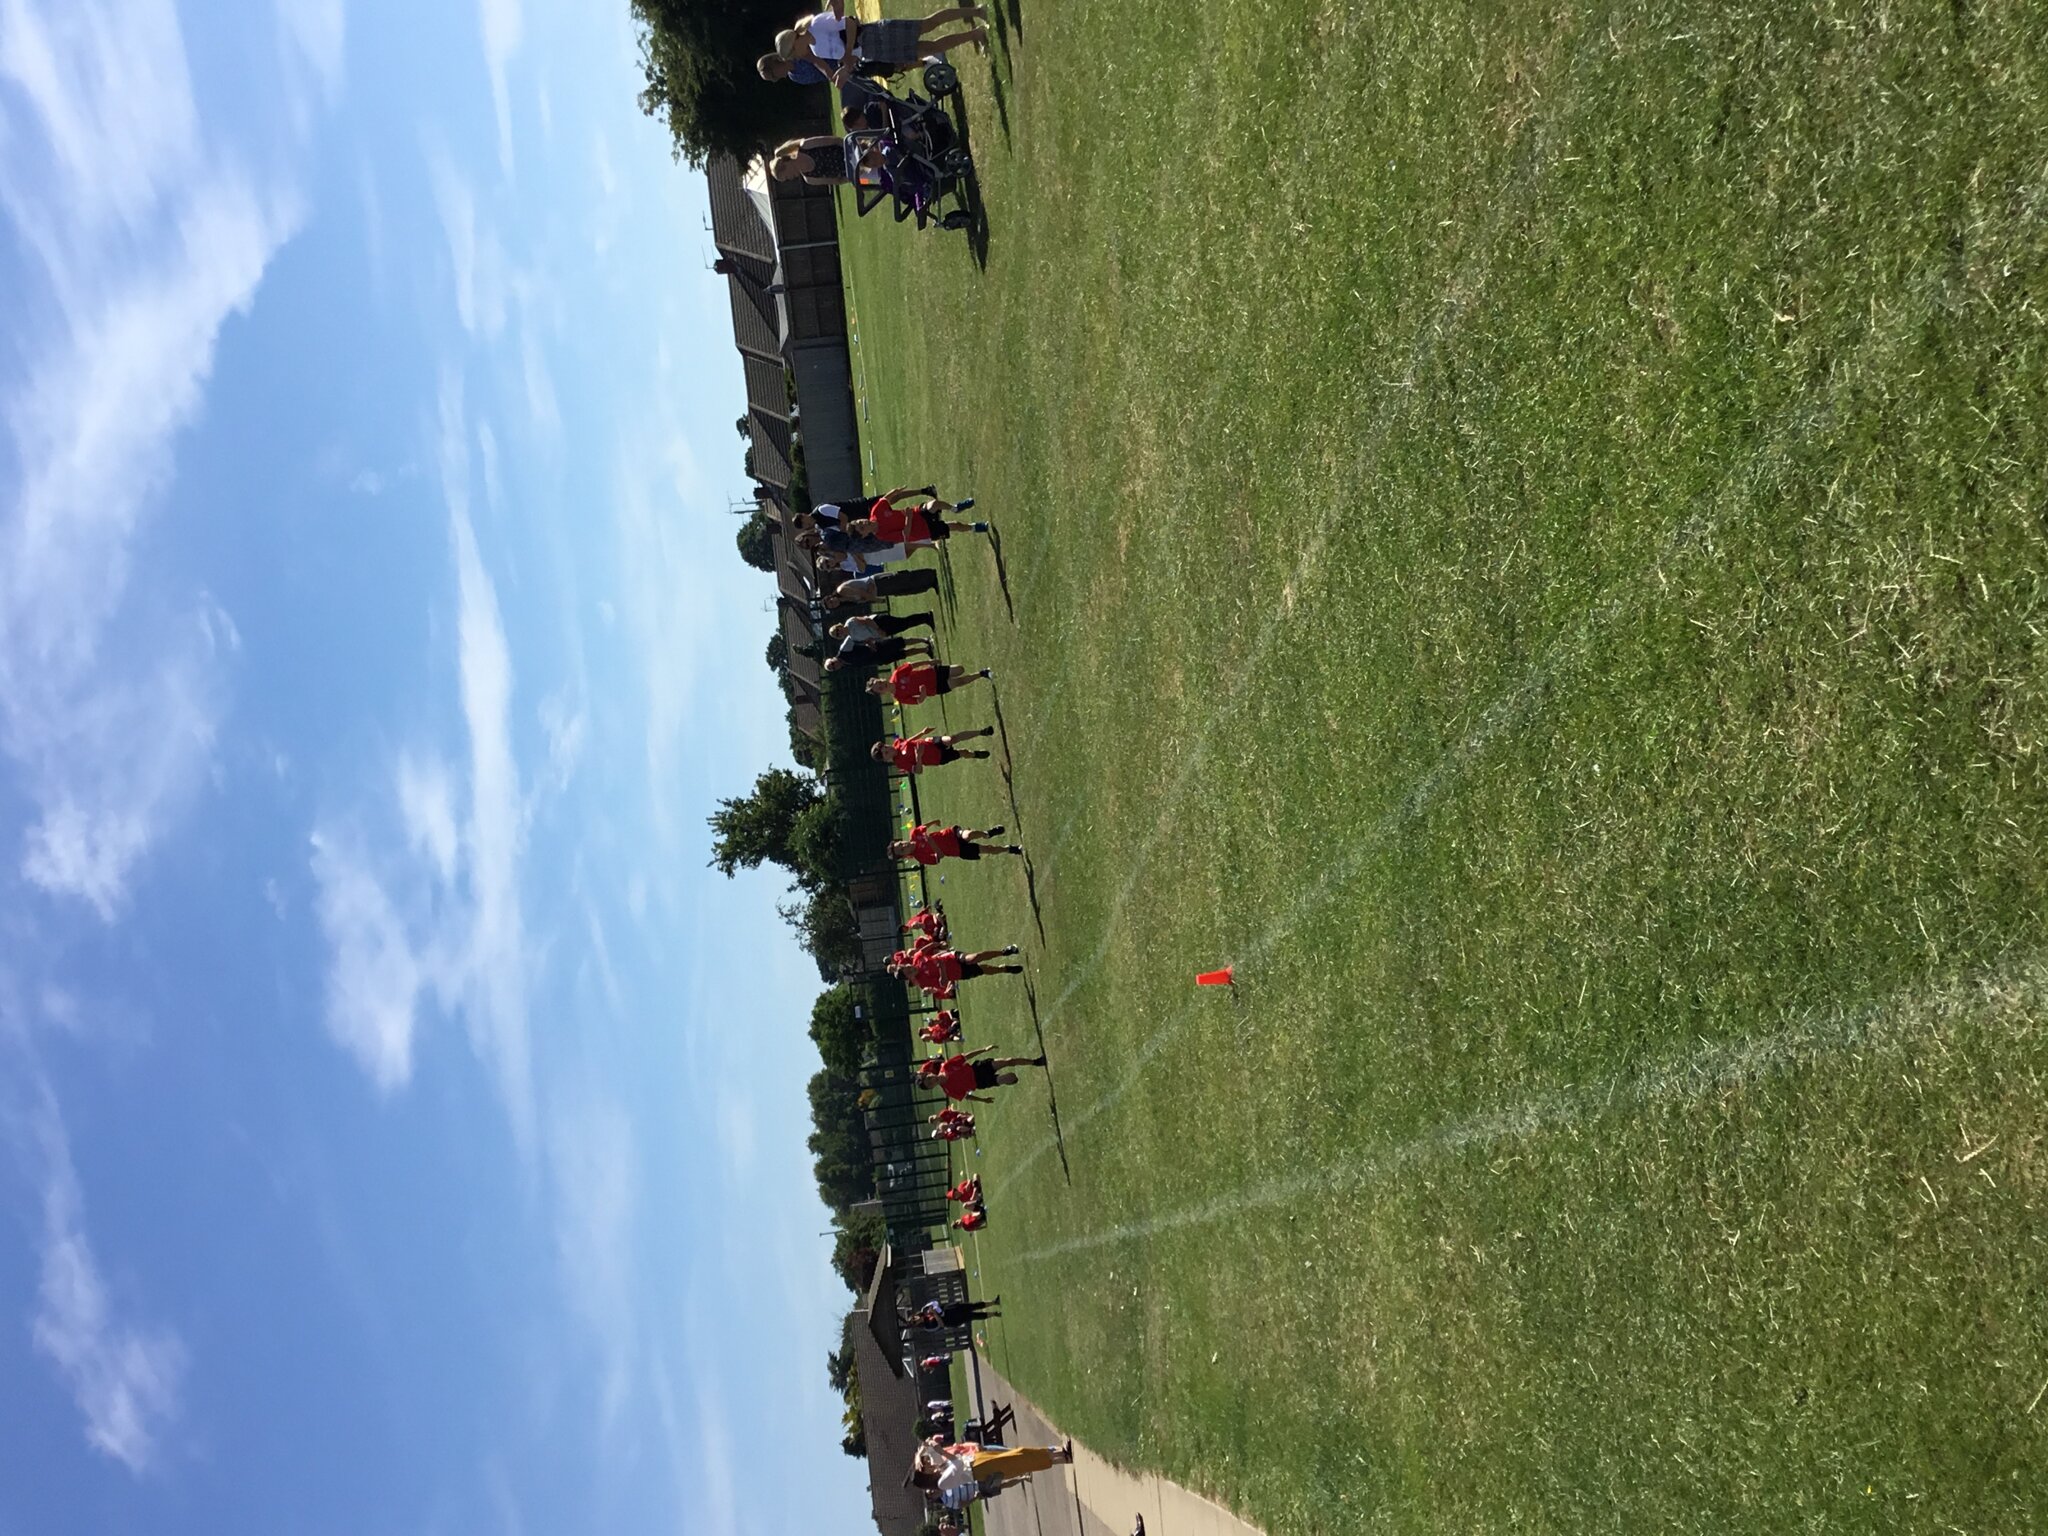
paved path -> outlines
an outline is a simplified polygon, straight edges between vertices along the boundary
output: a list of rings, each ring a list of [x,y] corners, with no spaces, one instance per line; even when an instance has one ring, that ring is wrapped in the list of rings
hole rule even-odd
[[[1074,1464],[1034,1476],[1027,1485],[1009,1490],[982,1507],[986,1536],[1130,1536],[1136,1514],[1143,1513],[1148,1536],[1263,1536],[1222,1506],[1155,1475],[1135,1475],[1116,1467],[1077,1443]],[[1016,1424],[1004,1437],[1009,1445],[1057,1445],[1065,1438],[1031,1403],[1013,1390],[983,1359],[977,1364],[980,1393],[1015,1408]]]

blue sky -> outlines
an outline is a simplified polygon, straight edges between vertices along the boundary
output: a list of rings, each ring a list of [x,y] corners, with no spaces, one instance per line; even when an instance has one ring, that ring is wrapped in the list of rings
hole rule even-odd
[[[704,812],[788,752],[780,698],[762,661],[772,590],[732,552],[742,385],[706,231],[702,186],[637,109],[634,44],[622,0],[0,0],[0,1211],[0,1533],[782,1531],[865,1521],[863,1468],[843,1457],[822,1364],[844,1305],[803,1149],[812,969],[773,914],[778,882],[708,871]]]

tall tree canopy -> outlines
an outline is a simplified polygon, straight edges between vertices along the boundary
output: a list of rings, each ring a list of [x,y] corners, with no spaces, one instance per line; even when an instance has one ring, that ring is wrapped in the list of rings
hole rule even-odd
[[[818,88],[762,81],[754,64],[759,55],[772,49],[776,32],[791,25],[804,7],[787,0],[629,0],[639,35],[645,83],[639,99],[642,110],[668,126],[677,158],[699,166],[712,154],[723,152],[745,159],[761,148],[800,131],[808,119],[818,115],[824,99]]]
[[[772,574],[777,569],[772,529],[774,525],[765,510],[756,509],[741,525],[736,534],[736,544],[742,560],[752,567]]]
[[[817,836],[818,815],[805,820],[805,813],[823,805],[824,794],[815,777],[789,769],[775,767],[760,774],[750,796],[723,799],[709,819],[714,835],[712,865],[730,878],[741,868],[755,868],[765,861],[777,863],[800,877],[805,873],[797,846]]]

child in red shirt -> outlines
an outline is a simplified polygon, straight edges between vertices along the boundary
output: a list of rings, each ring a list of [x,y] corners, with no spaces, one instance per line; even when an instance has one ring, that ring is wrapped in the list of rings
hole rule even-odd
[[[991,755],[988,750],[963,750],[956,746],[958,742],[994,735],[993,726],[936,736],[927,729],[908,737],[897,738],[888,743],[875,743],[871,748],[871,756],[877,761],[886,762],[898,772],[914,776],[925,767],[940,765],[964,758],[985,759]]]
[[[943,1044],[958,1040],[962,1032],[958,1014],[951,1010],[943,1010],[934,1014],[929,1022],[920,1031],[921,1037],[930,1043]]]
[[[886,678],[872,678],[865,686],[868,691],[880,697],[888,697],[905,706],[917,704],[928,698],[943,695],[973,680],[992,680],[992,670],[985,668],[975,671],[959,666],[940,666],[928,660],[898,664]]]
[[[1001,825],[983,830],[963,829],[956,825],[946,826],[919,824],[913,828],[908,838],[890,843],[888,851],[892,858],[909,859],[926,866],[934,865],[947,857],[968,861],[978,860],[986,850],[1022,856],[1021,845],[995,843],[1006,831]]]
[[[1017,1084],[1020,1078],[1009,1068],[1021,1066],[1047,1067],[1046,1057],[980,1059],[992,1051],[994,1047],[981,1047],[971,1052],[945,1057],[930,1057],[919,1065],[919,1081],[927,1085],[937,1084],[951,1101],[991,1102],[978,1090]]]
[[[946,1192],[946,1200],[964,1205],[977,1204],[981,1202],[981,1177],[977,1174],[964,1179]]]
[[[965,954],[955,950],[920,945],[903,958],[893,956],[887,967],[892,974],[913,980],[918,987],[936,998],[952,997],[955,983],[991,974],[1023,974],[1022,965],[1001,965],[990,962],[1019,953],[1016,945]]]
[[[865,516],[853,519],[846,527],[849,534],[876,538],[888,545],[927,546],[956,532],[991,533],[987,522],[950,522],[947,515],[973,507],[972,497],[950,504],[934,496],[898,487],[869,503]],[[912,506],[898,506],[899,501],[922,495]]]
[[[962,1139],[972,1139],[975,1134],[975,1120],[971,1113],[954,1110],[948,1107],[929,1117],[927,1122],[934,1125],[933,1138],[950,1142]]]

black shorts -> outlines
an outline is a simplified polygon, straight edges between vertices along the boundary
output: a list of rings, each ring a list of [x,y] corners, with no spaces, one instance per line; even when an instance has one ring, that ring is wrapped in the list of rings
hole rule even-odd
[[[925,520],[929,538],[934,542],[943,541],[950,537],[952,531],[944,520],[935,516],[928,516]]]
[[[998,1070],[989,1059],[983,1058],[973,1062],[975,1086],[981,1089],[992,1088],[998,1085]]]
[[[984,968],[978,963],[962,960],[959,967],[960,973],[958,979],[962,980],[976,978],[985,974]]]
[[[943,665],[936,665],[936,677],[933,692],[934,696],[946,694],[951,690],[950,667]]]
[[[925,765],[929,766],[948,763],[957,760],[961,755],[960,751],[948,745],[940,747],[935,763]]]
[[[967,861],[977,860],[983,855],[980,845],[969,840],[963,835],[959,844],[959,851],[955,857]]]

